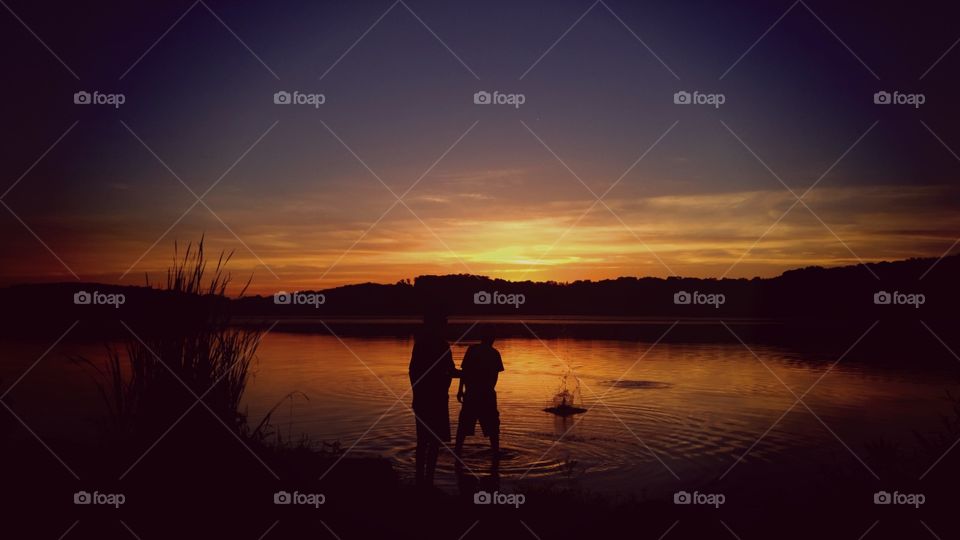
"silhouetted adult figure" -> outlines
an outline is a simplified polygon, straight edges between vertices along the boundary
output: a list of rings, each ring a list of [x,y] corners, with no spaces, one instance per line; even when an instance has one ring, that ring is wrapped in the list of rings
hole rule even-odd
[[[415,482],[417,486],[432,486],[440,447],[442,443],[450,441],[451,435],[448,406],[448,392],[453,377],[460,376],[454,364],[450,348],[445,336],[446,326],[446,316],[434,313],[425,315],[422,328],[417,332],[409,366],[409,375],[413,391],[413,408],[416,419],[416,434],[417,438]]]
[[[499,445],[500,421],[497,402],[496,386],[499,374],[505,370],[500,353],[493,345],[495,337],[490,327],[482,327],[479,331],[480,343],[469,346],[461,363],[461,376],[456,399],[462,403],[456,436],[455,455],[460,457],[466,436],[474,436],[476,423],[480,423],[483,434],[490,439],[493,468],[495,473],[499,460]]]

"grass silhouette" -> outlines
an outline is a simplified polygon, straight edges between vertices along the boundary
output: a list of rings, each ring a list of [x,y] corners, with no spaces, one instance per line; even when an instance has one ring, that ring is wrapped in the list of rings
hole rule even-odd
[[[160,308],[141,321],[126,325],[130,335],[123,346],[108,346],[107,359],[103,368],[85,357],[77,360],[95,370],[97,386],[108,411],[108,430],[113,437],[150,437],[167,428],[185,408],[191,406],[199,396],[209,409],[240,435],[254,436],[240,407],[257,349],[266,330],[259,327],[233,327],[225,308],[231,276],[225,269],[233,254],[221,252],[211,271],[205,252],[204,239],[195,244],[190,243],[180,255],[176,246],[173,265],[168,271],[164,291],[168,296]],[[257,427],[261,433],[266,423]]]

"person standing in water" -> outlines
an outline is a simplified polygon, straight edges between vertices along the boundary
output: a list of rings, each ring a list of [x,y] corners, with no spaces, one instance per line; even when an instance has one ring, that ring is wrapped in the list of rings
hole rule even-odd
[[[459,376],[459,371],[455,367],[449,345],[446,339],[446,317],[438,313],[428,313],[424,318],[422,329],[417,332],[409,366],[409,376],[413,393],[413,409],[416,421],[416,445],[415,485],[422,487],[432,486],[440,447],[444,442],[449,442],[451,435],[448,405],[448,391],[453,378]]]
[[[462,403],[456,436],[455,455],[460,456],[466,436],[475,434],[475,424],[479,421],[483,433],[490,441],[493,462],[495,467],[499,459],[499,447],[500,421],[495,387],[498,381],[498,374],[505,370],[499,350],[493,347],[494,337],[490,328],[482,328],[479,333],[480,343],[468,347],[461,365],[461,377],[457,394],[458,401]]]

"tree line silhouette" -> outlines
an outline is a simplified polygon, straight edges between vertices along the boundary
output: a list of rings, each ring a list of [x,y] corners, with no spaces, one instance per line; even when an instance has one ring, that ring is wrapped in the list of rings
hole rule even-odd
[[[420,316],[427,305],[445,310],[448,315],[518,317],[544,316],[706,318],[756,318],[836,320],[891,318],[955,319],[960,303],[960,290],[953,281],[960,272],[960,255],[943,258],[928,272],[936,259],[917,259],[830,268],[811,267],[787,271],[778,277],[743,279],[624,277],[596,281],[582,280],[565,283],[558,282],[510,281],[466,274],[448,275],[426,275],[392,284],[367,283],[298,292],[303,296],[312,294],[322,299],[322,303],[279,303],[272,294],[229,299],[218,295],[190,295],[145,287],[87,283],[23,284],[0,289],[0,297],[13,325],[57,320],[146,318],[160,321],[205,316],[214,303],[234,316],[291,317],[344,316],[363,317]],[[73,303],[77,291],[125,295],[122,306]],[[488,303],[477,302],[476,294],[523,297],[523,303],[498,303],[495,297]],[[900,295],[889,304],[875,303],[876,294]],[[923,304],[897,303],[898,299],[905,302],[908,295],[922,295]],[[677,295],[687,294],[691,303],[678,303]]]

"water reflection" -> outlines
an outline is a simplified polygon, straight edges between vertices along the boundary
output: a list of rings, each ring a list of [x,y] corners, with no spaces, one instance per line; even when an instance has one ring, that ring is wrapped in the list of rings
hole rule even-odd
[[[800,396],[824,371],[825,363],[802,361],[784,350],[754,347],[763,364],[740,344],[660,344],[648,351],[649,344],[623,341],[568,339],[504,339],[497,342],[507,368],[498,382],[503,454],[496,478],[511,482],[520,478],[564,480],[571,477],[590,487],[631,491],[667,486],[678,477],[690,480],[716,478],[793,404],[795,399],[778,378]],[[389,456],[406,476],[412,471],[414,452],[413,422],[406,369],[412,344],[411,339],[343,338],[318,335],[270,333],[262,344],[257,372],[245,400],[254,421],[288,393],[296,389],[310,398],[273,417],[282,429],[322,440],[338,440],[354,451]],[[934,427],[945,404],[938,399],[944,388],[935,375],[887,373],[860,366],[837,366],[804,400],[847,444],[856,445],[880,437],[909,439],[913,428]],[[797,407],[764,436],[744,461],[808,464],[845,451],[833,435],[802,407]],[[545,413],[564,373],[571,368],[580,381],[585,414],[563,418]],[[470,470],[487,471],[491,463],[485,438],[468,439],[463,459]],[[438,484],[455,485],[454,459],[444,451],[437,472]],[[451,346],[458,365],[466,344]],[[459,405],[451,394],[451,422],[455,422]]]
[[[499,482],[509,483],[523,477],[537,481],[575,482],[586,488],[637,492],[670,491],[676,486],[675,474],[686,484],[716,479],[795,402],[778,378],[801,396],[835,358],[805,358],[787,350],[753,346],[763,364],[740,344],[689,344],[661,343],[649,350],[650,343],[577,339],[501,339],[497,343],[506,367],[497,385],[502,424]],[[345,449],[390,457],[404,477],[412,476],[415,443],[407,371],[412,340],[399,338],[338,338],[322,335],[272,332],[265,337],[243,405],[255,424],[280,401],[272,420],[285,436],[295,439],[302,432],[317,441],[339,441]],[[864,443],[882,438],[914,445],[913,431],[937,431],[949,404],[942,398],[955,380],[942,374],[840,362],[803,400],[851,448],[862,449]],[[104,356],[103,344],[63,342],[36,365],[32,365],[50,344],[7,341],[1,343],[6,354],[0,368],[3,389],[27,373],[5,399],[42,437],[92,437],[104,408],[88,373],[65,359],[79,353],[93,359]],[[803,406],[797,406],[762,438],[733,476],[741,476],[773,463],[795,474],[850,454]],[[586,413],[564,418],[543,412],[570,366],[579,379]],[[482,478],[489,474],[489,445],[480,436],[467,439],[463,459]],[[443,450],[436,475],[439,484],[455,490],[454,460]],[[451,422],[455,423],[460,407],[450,392]],[[459,365],[466,344],[453,344],[453,355]],[[282,402],[294,390],[306,396]]]

